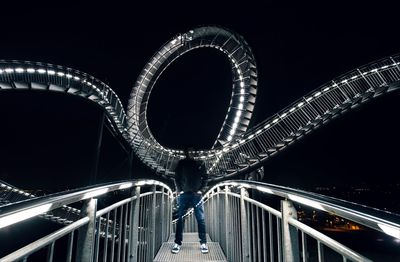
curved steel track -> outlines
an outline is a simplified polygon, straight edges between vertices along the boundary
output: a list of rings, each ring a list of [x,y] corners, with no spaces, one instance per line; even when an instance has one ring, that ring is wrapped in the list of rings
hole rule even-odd
[[[242,37],[228,30],[216,27],[200,27],[183,34],[179,34],[166,43],[150,60],[141,73],[131,94],[128,109],[126,114],[120,100],[113,90],[101,81],[85,73],[70,68],[49,64],[25,61],[0,61],[0,91],[15,90],[32,90],[58,92],[81,97],[98,105],[103,109],[114,132],[128,142],[141,160],[160,175],[168,177],[172,176],[175,163],[184,156],[182,151],[169,149],[161,145],[156,141],[147,124],[146,110],[152,88],[164,70],[176,59],[188,52],[197,48],[206,47],[216,48],[226,54],[232,66],[233,80],[231,102],[225,121],[211,150],[195,152],[197,158],[204,161],[210,174],[211,180],[219,180],[258,168],[267,160],[307,134],[343,113],[348,111],[362,103],[399,88],[400,84],[400,55],[389,57],[366,65],[349,72],[325,84],[304,96],[250,130],[246,131],[251,117],[256,95],[257,75],[254,57],[249,47]]]

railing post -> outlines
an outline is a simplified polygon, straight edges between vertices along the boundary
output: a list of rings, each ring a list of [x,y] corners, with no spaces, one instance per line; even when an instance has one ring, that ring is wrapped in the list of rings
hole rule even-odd
[[[78,233],[77,248],[76,261],[81,262],[89,262],[93,261],[94,250],[95,234],[96,217],[97,205],[97,199],[93,199],[86,200],[82,208],[82,217],[89,217],[89,223],[79,229]]]
[[[160,214],[160,220],[161,238],[161,242],[164,242],[165,240],[165,233],[164,220],[166,219],[165,216],[164,198],[164,188],[162,187],[161,193],[162,192],[161,196],[160,205],[161,209]]]
[[[230,217],[229,202],[228,194],[229,188],[228,186],[225,186],[225,239],[224,241],[226,250],[225,251],[228,258],[229,260],[229,257],[228,257],[230,253],[229,252],[230,248],[229,246],[231,238],[230,237],[231,232],[229,231],[230,229],[230,223],[227,221],[231,220],[228,218]]]
[[[155,184],[152,188],[153,194],[152,204],[151,217],[152,220],[150,221],[152,222],[151,227],[151,232],[150,230],[151,236],[151,253],[150,253],[152,257],[151,258],[152,260],[155,256],[155,245],[156,223],[156,186]]]
[[[245,202],[244,198],[247,194],[246,188],[242,187],[240,193],[240,210],[241,226],[242,246],[242,261],[245,262],[249,262],[250,260],[250,245],[248,235],[247,215]]]
[[[283,261],[286,262],[300,262],[299,246],[299,242],[297,229],[289,225],[288,220],[290,218],[297,219],[297,212],[293,205],[293,203],[287,200],[281,200],[282,226],[281,224],[282,232],[282,239]]]
[[[134,203],[134,205],[132,200],[131,205],[131,212],[133,212],[131,215],[132,220],[130,222],[130,228],[131,240],[129,244],[130,245],[129,250],[129,262],[137,262],[138,260],[137,254],[138,244],[138,237],[139,231],[138,233],[139,214],[140,194],[140,186],[135,187],[135,194],[136,198]]]
[[[220,192],[220,187],[217,187],[217,208],[216,206],[218,213],[214,213],[218,215],[218,217],[222,216],[221,207]],[[221,237],[222,220],[218,219],[217,236],[216,234],[217,238],[213,241],[217,241],[220,242],[221,238]]]

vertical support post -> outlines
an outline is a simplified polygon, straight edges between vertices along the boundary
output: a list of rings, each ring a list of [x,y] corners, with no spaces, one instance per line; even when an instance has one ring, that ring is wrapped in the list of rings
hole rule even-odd
[[[307,238],[306,234],[302,231],[301,233],[302,239],[302,254],[303,262],[307,262],[308,260],[308,253],[307,242]]]
[[[137,254],[138,246],[138,237],[139,231],[138,233],[139,215],[140,193],[140,188],[138,185],[135,189],[135,194],[136,198],[134,203],[134,205],[132,200],[131,205],[131,215],[130,228],[131,240],[129,243],[130,247],[129,248],[129,262],[137,262],[138,260]]]
[[[226,249],[225,251],[228,257],[230,253],[230,242],[232,241],[230,235],[231,234],[230,229],[230,223],[228,222],[230,217],[229,202],[228,194],[229,188],[228,186],[225,186],[225,239],[224,241]]]
[[[250,262],[250,249],[248,233],[247,217],[246,206],[244,198],[247,194],[246,188],[242,187],[240,193],[240,214],[241,226],[242,246],[242,261],[245,262]]]
[[[317,242],[318,252],[318,262],[323,262],[325,261],[324,256],[324,249],[323,244],[319,241]]]
[[[161,242],[164,242],[165,240],[165,229],[164,224],[166,219],[165,215],[164,198],[164,187],[163,186],[161,192],[162,192],[161,196],[160,205],[161,209],[160,216],[160,220],[161,238]]]
[[[92,262],[94,253],[95,233],[96,218],[97,204],[97,199],[93,199],[86,200],[82,208],[82,217],[89,217],[89,221],[88,224],[80,228],[78,232],[77,248],[76,261],[81,262]]]
[[[73,244],[74,235],[74,231],[72,231],[69,235],[68,240],[67,257],[66,261],[69,262],[73,261],[72,260],[72,256]]]
[[[103,113],[102,111],[101,115],[98,130],[98,134],[97,139],[98,137],[96,148],[94,163],[90,180],[90,184],[95,184],[97,179],[98,171],[99,160],[100,156],[102,140],[105,115],[104,111]]]
[[[289,225],[288,220],[290,218],[297,219],[297,212],[293,205],[290,201],[286,200],[282,200],[281,202],[282,224],[281,229],[282,227],[282,238],[283,262],[300,262],[299,245],[299,241],[298,236],[297,229]]]
[[[218,217],[222,216],[221,211],[222,205],[221,207],[220,192],[220,187],[217,187],[217,209],[218,213],[214,213],[218,215]],[[216,241],[220,242],[221,240],[221,236],[222,220],[220,219],[218,219],[217,232],[217,237]]]
[[[52,242],[48,248],[47,259],[46,261],[48,262],[52,262],[54,257],[54,248],[55,242]]]
[[[150,256],[151,254],[151,259],[153,259],[155,255],[155,247],[156,221],[156,185],[153,185],[152,189],[153,193],[152,196],[153,196],[152,200],[151,221],[151,232],[150,230],[151,236],[151,249]]]
[[[268,215],[269,219],[268,218],[269,226],[269,239],[270,257],[270,261],[274,261],[274,250],[273,233],[273,226],[272,215],[269,211]],[[278,220],[278,218],[275,219]],[[279,250],[278,251],[279,253]]]

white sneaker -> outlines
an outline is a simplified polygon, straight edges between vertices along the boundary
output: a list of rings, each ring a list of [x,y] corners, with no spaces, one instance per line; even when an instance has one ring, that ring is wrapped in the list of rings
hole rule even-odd
[[[175,254],[179,253],[181,246],[182,245],[177,244],[176,242],[171,250],[171,252]]]
[[[209,252],[209,250],[207,244],[203,243],[202,245],[201,243],[200,249],[203,254],[205,254]]]

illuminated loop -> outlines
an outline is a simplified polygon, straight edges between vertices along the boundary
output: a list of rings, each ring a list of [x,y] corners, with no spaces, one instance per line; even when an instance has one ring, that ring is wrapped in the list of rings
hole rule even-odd
[[[228,58],[232,68],[233,82],[231,99],[225,120],[213,145],[213,149],[221,149],[227,146],[233,141],[241,137],[248,127],[253,111],[257,89],[257,73],[255,60],[250,48],[244,39],[240,35],[222,28],[213,26],[200,27],[183,34],[178,34],[166,43],[157,51],[146,65],[139,76],[131,93],[127,111],[128,131],[133,139],[131,142],[139,156],[142,154],[140,148],[143,148],[143,154],[148,154],[148,148],[152,148],[160,152],[167,152],[164,154],[178,153],[174,156],[180,157],[181,151],[177,151],[166,148],[157,142],[149,128],[147,120],[147,108],[151,91],[160,75],[175,59],[192,50],[205,47],[217,49],[224,53]]]

